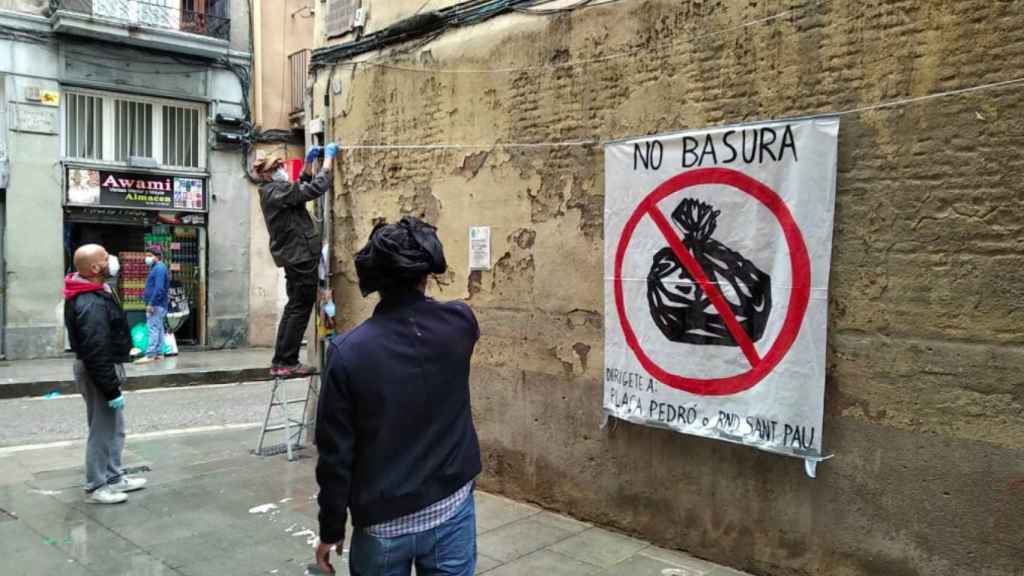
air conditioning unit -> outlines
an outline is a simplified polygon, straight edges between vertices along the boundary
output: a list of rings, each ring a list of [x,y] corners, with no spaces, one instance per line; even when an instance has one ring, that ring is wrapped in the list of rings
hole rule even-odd
[[[129,23],[134,25],[174,29],[180,29],[181,19],[180,0],[93,0],[93,15]]]

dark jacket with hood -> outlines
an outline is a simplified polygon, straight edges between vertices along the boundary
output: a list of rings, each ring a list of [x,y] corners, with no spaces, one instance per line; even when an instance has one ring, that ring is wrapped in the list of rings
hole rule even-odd
[[[116,399],[120,394],[121,381],[114,366],[129,361],[132,344],[127,319],[116,297],[102,284],[96,284],[85,280],[75,273],[65,277],[64,294],[65,302],[64,313],[70,346],[85,367],[90,377],[107,400]]]
[[[270,249],[276,265],[283,268],[319,261],[321,249],[320,236],[305,206],[307,202],[317,199],[331,188],[332,172],[324,169],[311,178],[306,177],[295,183],[274,181],[263,184],[259,190],[261,207],[270,238]]]

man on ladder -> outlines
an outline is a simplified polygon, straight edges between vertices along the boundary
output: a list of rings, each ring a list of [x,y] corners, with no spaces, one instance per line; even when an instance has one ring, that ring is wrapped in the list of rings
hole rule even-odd
[[[277,266],[285,269],[288,300],[279,324],[270,374],[277,378],[303,377],[314,373],[315,369],[299,363],[299,353],[303,336],[316,300],[321,241],[320,236],[306,207],[306,203],[319,198],[332,188],[333,164],[339,146],[331,142],[324,148],[313,146],[307,152],[301,180],[293,183],[284,168],[282,158],[269,156],[256,161],[253,165],[254,172],[263,183],[259,189],[261,207],[270,238],[270,250]],[[314,164],[322,154],[324,159],[321,169],[314,174]]]

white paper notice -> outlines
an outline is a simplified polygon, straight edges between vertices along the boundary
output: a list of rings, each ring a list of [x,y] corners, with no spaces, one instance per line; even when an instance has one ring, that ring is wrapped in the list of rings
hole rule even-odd
[[[478,270],[491,270],[491,230],[489,226],[479,226],[477,227],[470,227],[469,234],[469,268],[471,271]]]

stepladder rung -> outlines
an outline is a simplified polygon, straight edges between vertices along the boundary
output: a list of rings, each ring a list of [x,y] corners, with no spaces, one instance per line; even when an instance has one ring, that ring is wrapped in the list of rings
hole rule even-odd
[[[290,428],[295,429],[309,427],[306,423],[301,420],[290,420],[291,424],[275,424],[271,426],[266,426],[266,431],[278,431],[282,430],[286,428]]]
[[[302,398],[300,399],[293,399],[282,401],[276,401],[271,404],[274,406],[280,406],[286,404],[297,404],[304,403],[308,402],[306,398]]]
[[[275,378],[272,385],[265,418],[260,431],[256,449],[252,451],[255,455],[266,456],[287,452],[289,461],[294,460],[292,452],[302,447],[303,434],[312,428],[309,410],[311,401],[314,407],[318,401],[319,389],[319,374],[312,374],[306,380],[305,398],[289,398],[287,383],[301,380],[297,378]],[[267,433],[285,431],[285,442],[276,445],[268,449],[265,445]],[[301,409],[289,409],[289,406],[302,405]]]

